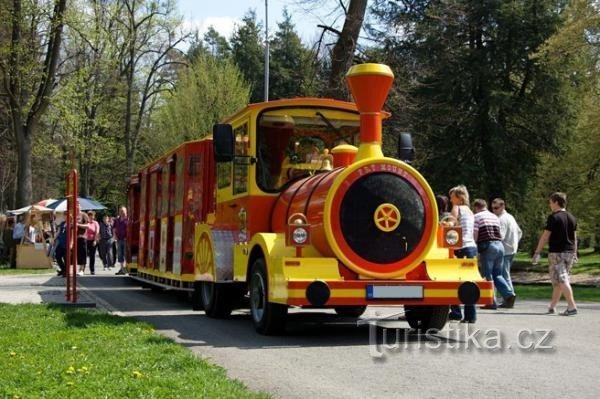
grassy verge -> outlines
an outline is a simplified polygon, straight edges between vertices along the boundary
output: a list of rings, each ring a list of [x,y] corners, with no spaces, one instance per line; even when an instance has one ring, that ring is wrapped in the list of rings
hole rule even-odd
[[[572,272],[574,274],[587,274],[593,276],[600,276],[600,253],[595,252],[591,249],[583,249],[579,251],[578,263],[573,267]],[[547,273],[547,267],[543,266],[535,266],[531,265],[531,255],[524,253],[518,253],[514,260],[512,268],[514,270],[537,272]],[[542,264],[547,266],[547,253],[542,253]]]
[[[2,264],[0,267],[0,275],[13,275],[36,274],[44,274],[53,273],[56,271],[52,268],[36,269],[12,269],[6,264]]]
[[[519,299],[545,299],[550,300],[552,290],[552,286],[548,284],[539,285],[515,284],[515,290]],[[574,295],[576,301],[587,301],[600,302],[600,288],[594,287],[578,287],[573,287]]]
[[[77,309],[63,309],[50,305],[14,305],[0,304],[0,369],[2,373],[0,380],[0,398],[126,398],[256,398],[268,396],[252,393],[240,383],[227,378],[224,371],[194,356],[190,352],[169,340],[156,334],[151,326],[130,319],[99,312]]]

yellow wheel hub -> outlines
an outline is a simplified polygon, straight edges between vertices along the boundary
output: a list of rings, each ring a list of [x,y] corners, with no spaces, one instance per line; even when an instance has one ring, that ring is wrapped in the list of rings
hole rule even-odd
[[[388,203],[384,203],[377,207],[374,213],[374,220],[376,227],[380,230],[385,232],[389,232],[395,230],[399,225],[401,220],[401,216],[400,212],[396,206],[392,204]]]

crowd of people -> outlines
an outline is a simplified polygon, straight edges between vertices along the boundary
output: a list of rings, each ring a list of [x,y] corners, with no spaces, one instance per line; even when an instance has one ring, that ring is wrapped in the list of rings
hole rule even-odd
[[[518,249],[518,245],[523,233],[515,219],[506,209],[506,203],[501,197],[492,200],[490,212],[486,200],[478,198],[473,201],[473,210],[470,206],[468,190],[463,184],[449,189],[449,198],[444,195],[437,195],[437,201],[441,219],[443,223],[459,225],[462,230],[462,247],[454,251],[454,256],[458,258],[477,258],[481,276],[489,281],[493,281],[495,292],[493,303],[482,307],[482,309],[495,310],[499,308],[513,308],[517,297],[510,274],[513,259]],[[566,193],[556,192],[550,196],[549,203],[551,211],[531,262],[537,265],[542,249],[549,242],[549,273],[553,288],[551,301],[547,313],[555,313],[555,307],[563,294],[569,306],[560,315],[571,316],[578,313],[569,281],[570,270],[577,259],[576,230],[577,225],[575,217],[566,210]],[[450,307],[449,320],[459,320],[463,323],[476,323],[476,305],[466,304],[462,310],[457,304]],[[496,292],[501,297],[501,303],[496,302]]]
[[[124,206],[119,209],[119,214],[116,218],[104,213],[100,222],[96,221],[96,213],[92,211],[80,213],[77,222],[77,238],[76,236],[78,275],[83,276],[89,266],[89,275],[95,275],[96,269],[96,251],[98,253],[103,265],[104,270],[111,270],[118,262],[119,269],[115,274],[122,275],[127,273],[125,258],[125,254],[127,231],[127,210]],[[65,277],[66,273],[67,233],[65,215],[61,212],[55,212],[44,224],[39,214],[34,212],[27,215],[17,215],[16,220],[3,215],[0,219],[0,230],[2,234],[2,245],[0,249],[0,261],[7,261],[11,268],[16,268],[17,245],[25,245],[39,243],[46,243],[48,250],[47,255],[55,260],[58,267],[57,275]]]

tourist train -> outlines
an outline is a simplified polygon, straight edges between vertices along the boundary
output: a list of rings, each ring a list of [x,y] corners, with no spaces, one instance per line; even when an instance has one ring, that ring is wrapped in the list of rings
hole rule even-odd
[[[189,291],[194,309],[203,309],[208,317],[226,318],[234,309],[248,307],[256,330],[263,335],[283,332],[289,307],[334,309],[341,316],[359,317],[368,305],[403,305],[409,326],[422,330],[441,330],[447,322],[449,304],[492,304],[493,284],[481,279],[475,259],[454,259],[453,250],[462,246],[460,228],[440,222],[434,194],[424,177],[407,162],[382,155],[382,120],[390,114],[381,110],[394,78],[389,66],[378,64],[354,65],[345,76],[355,103],[319,98],[294,98],[251,104],[213,127],[212,136],[184,143],[154,160],[129,179],[128,267],[132,278],[157,287]]]

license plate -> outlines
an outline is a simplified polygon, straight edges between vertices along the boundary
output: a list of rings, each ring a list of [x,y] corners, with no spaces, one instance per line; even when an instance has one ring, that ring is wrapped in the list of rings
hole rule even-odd
[[[386,285],[368,285],[366,288],[367,299],[423,299],[423,286],[415,285],[410,285],[400,286],[396,285],[392,286]]]

